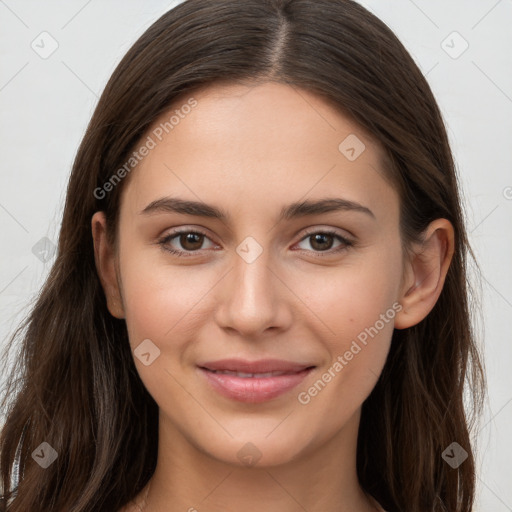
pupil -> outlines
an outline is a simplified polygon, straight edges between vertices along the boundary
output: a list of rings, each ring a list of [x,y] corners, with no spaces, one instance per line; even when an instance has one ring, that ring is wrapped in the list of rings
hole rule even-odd
[[[332,236],[327,234],[315,234],[317,235],[313,235],[313,241],[312,246],[320,250],[324,250],[329,249],[332,245]],[[325,244],[325,242],[326,236],[329,240],[330,238],[330,243],[327,243],[328,247],[324,247],[326,246],[322,245],[322,241]],[[321,247],[315,247],[315,243],[316,244],[319,243]]]
[[[187,233],[182,235],[180,241],[183,247],[188,250],[192,250],[200,248],[202,241],[202,236],[204,235],[192,233]]]

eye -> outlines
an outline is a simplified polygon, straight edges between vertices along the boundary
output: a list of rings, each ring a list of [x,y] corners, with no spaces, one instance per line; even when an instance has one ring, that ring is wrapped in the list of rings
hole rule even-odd
[[[336,253],[354,245],[354,242],[342,236],[335,231],[327,229],[323,230],[308,232],[304,238],[298,243],[308,242],[314,252],[327,252],[330,254]],[[338,246],[334,245],[336,241],[338,241]],[[306,251],[311,249],[305,248]]]
[[[162,249],[174,254],[181,256],[193,256],[195,252],[199,252],[201,249],[205,249],[203,246],[205,240],[209,240],[211,244],[210,248],[215,246],[204,232],[198,231],[187,229],[189,230],[182,230],[173,232],[166,235],[157,242],[161,245]],[[175,248],[178,243],[181,247]]]
[[[194,256],[202,250],[216,247],[205,232],[197,230],[184,229],[172,232],[166,235],[157,242],[163,250],[181,257]],[[346,249],[354,245],[354,242],[346,238],[334,230],[326,229],[307,232],[306,236],[302,238],[298,245],[307,241],[312,249],[302,247],[301,249],[309,252],[320,253],[327,253],[328,256]],[[207,247],[203,247],[205,240],[211,244]],[[338,245],[335,244],[337,240]],[[322,254],[317,255],[322,256]]]

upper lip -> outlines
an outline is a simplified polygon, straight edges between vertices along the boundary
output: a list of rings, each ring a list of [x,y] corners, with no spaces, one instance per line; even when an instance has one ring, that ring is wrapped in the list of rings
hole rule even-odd
[[[198,365],[199,367],[211,370],[222,370],[238,372],[253,373],[281,372],[296,373],[311,367],[315,365],[307,364],[303,364],[290,361],[275,359],[264,359],[253,361],[232,358],[208,362]]]

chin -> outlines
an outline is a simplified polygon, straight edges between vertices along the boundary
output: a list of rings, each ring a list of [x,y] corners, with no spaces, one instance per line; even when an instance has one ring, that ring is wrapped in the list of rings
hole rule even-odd
[[[289,428],[280,433],[271,433],[267,430],[258,434],[238,436],[220,443],[213,443],[209,440],[202,445],[202,449],[217,461],[240,467],[257,468],[273,467],[287,464],[301,457],[307,445],[301,437],[291,434]]]

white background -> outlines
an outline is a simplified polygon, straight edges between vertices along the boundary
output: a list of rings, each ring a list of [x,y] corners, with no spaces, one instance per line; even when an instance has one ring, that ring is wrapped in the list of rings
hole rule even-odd
[[[510,336],[512,307],[512,136],[512,0],[506,0],[413,0],[371,0],[363,3],[395,31],[427,77],[443,113],[463,186],[470,240],[476,252],[483,276],[481,294],[483,304],[482,323],[485,329],[481,342],[484,348],[489,384],[489,405],[479,430],[479,493],[478,512],[512,512],[512,440],[509,434],[512,426],[512,341]],[[5,340],[26,312],[28,303],[35,297],[53,261],[42,262],[32,252],[33,246],[44,236],[56,243],[67,182],[74,155],[101,91],[118,62],[140,34],[162,14],[178,2],[99,0],[68,1],[0,0],[0,259],[0,352],[4,352]],[[58,49],[45,60],[30,47],[45,30],[58,42]],[[451,34],[456,30],[470,46],[457,58],[452,58],[442,47],[449,44],[454,55],[464,48],[465,41]]]

